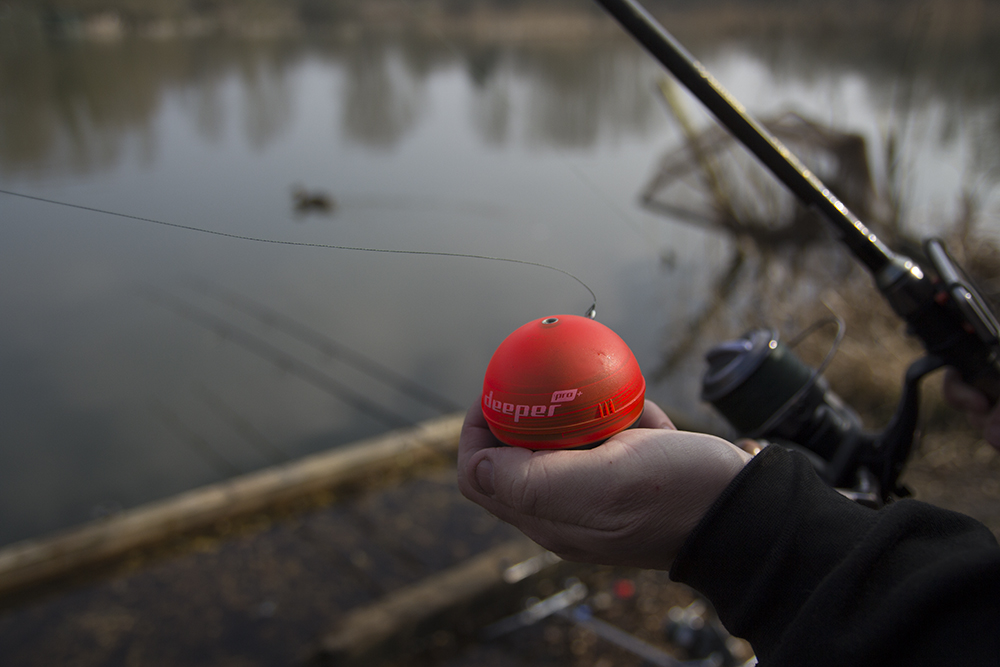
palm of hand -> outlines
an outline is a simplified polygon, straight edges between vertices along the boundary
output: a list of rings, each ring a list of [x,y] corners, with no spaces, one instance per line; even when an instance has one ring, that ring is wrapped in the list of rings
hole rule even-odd
[[[534,451],[501,445],[489,431],[478,405],[470,409],[463,431],[459,454],[458,481],[463,494],[501,519],[512,524],[541,545],[570,560],[660,568],[667,568],[686,538],[718,496],[750,457],[724,440],[702,434],[677,431],[663,412],[649,401],[637,428],[624,431],[593,450]]]

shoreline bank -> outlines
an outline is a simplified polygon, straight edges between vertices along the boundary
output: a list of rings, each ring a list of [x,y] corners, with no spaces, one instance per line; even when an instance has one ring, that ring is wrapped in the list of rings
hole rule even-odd
[[[397,0],[379,0],[375,2],[336,2],[332,0],[299,0],[293,3],[265,0],[247,3],[226,2],[198,5],[167,0],[155,3],[128,1],[59,0],[42,5],[34,1],[13,1],[0,6],[0,32],[24,32],[40,37],[106,42],[127,39],[172,40],[222,36],[255,39],[296,38],[315,34],[349,36],[371,31],[431,35],[474,40],[482,43],[625,38],[619,27],[596,4],[555,2],[547,4],[444,3],[436,0],[414,3]],[[946,42],[981,38],[1000,27],[1000,3],[983,0],[932,0],[925,2],[904,0],[876,5],[871,3],[797,2],[774,0],[767,3],[719,2],[692,4],[659,1],[648,3],[648,9],[674,33],[681,37],[728,38],[790,33],[825,35],[832,30],[857,34],[913,35],[916,30],[924,38]]]

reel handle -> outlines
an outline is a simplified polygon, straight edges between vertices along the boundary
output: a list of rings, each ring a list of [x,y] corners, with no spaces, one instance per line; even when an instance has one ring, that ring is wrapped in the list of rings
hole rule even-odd
[[[931,238],[924,243],[925,251],[940,280],[940,286],[949,296],[961,315],[966,333],[973,334],[986,349],[988,355],[985,367],[958,369],[966,383],[982,391],[994,405],[1000,397],[1000,333],[1000,325],[992,309],[971,279],[949,253],[941,239]]]
[[[907,323],[909,331],[921,340],[928,354],[941,358],[946,365],[956,368],[966,383],[982,391],[994,405],[1000,397],[1000,327],[992,310],[972,281],[947,251],[941,239],[931,238],[924,245],[929,263],[930,274],[909,258],[898,255],[881,271],[874,274],[876,284],[897,314]]]

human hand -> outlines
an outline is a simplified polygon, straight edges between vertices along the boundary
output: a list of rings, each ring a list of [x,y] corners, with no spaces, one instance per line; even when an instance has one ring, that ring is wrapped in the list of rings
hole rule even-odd
[[[501,519],[513,525],[542,546],[569,560],[660,569],[668,568],[687,537],[713,503],[751,457],[733,445],[714,436],[678,431],[659,407],[649,400],[636,428],[625,430],[594,449],[533,451],[501,444],[489,429],[478,403],[469,410],[462,430],[458,463],[458,483],[463,494]]]
[[[989,401],[983,393],[964,382],[958,372],[952,368],[947,368],[943,383],[943,392],[945,400],[954,408],[965,413],[971,424],[976,428],[982,430],[984,439],[995,448],[1000,450],[1000,402],[995,406],[991,406]]]

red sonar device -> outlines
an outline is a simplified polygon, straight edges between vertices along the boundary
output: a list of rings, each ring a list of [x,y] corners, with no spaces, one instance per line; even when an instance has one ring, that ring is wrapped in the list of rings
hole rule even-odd
[[[589,318],[573,315],[556,315],[532,321],[512,332],[495,351],[485,374],[482,398],[483,413],[493,434],[505,444],[537,450],[579,448],[598,444],[635,423],[644,410],[645,381],[634,355],[625,342],[609,328]]]

